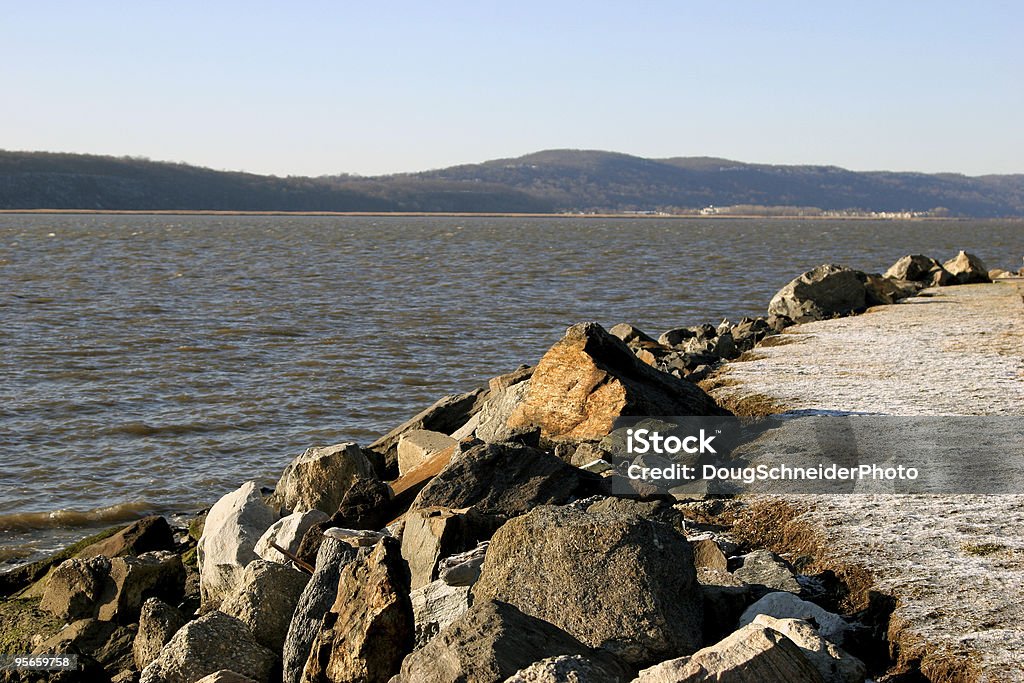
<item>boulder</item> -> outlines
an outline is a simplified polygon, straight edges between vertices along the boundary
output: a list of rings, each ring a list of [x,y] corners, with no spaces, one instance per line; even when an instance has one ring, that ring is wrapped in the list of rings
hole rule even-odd
[[[256,559],[255,545],[270,526],[277,520],[277,516],[271,508],[266,505],[255,482],[250,481],[234,491],[220,498],[208,513],[203,532],[197,546],[197,557],[200,576],[200,591],[204,606],[215,607],[225,595],[233,589],[248,563]]]
[[[605,648],[624,661],[636,664],[652,663],[671,656],[695,651],[701,643],[702,600],[694,569],[692,552],[687,541],[668,525],[623,513],[545,506],[505,523],[495,534],[490,543],[479,580],[472,589],[475,601],[492,599],[508,603],[530,615],[552,623],[590,646]]]
[[[322,511],[314,509],[301,512],[295,512],[273,523],[259,539],[254,548],[255,554],[262,559],[283,564],[290,562],[287,557],[270,544],[275,544],[294,554],[298,552],[303,537],[312,525],[329,520],[328,515]]]
[[[186,622],[185,618],[179,610],[156,598],[151,598],[146,600],[141,609],[137,635],[132,646],[133,658],[136,668],[140,671],[156,659],[163,647]]]
[[[825,683],[863,683],[866,677],[866,668],[863,662],[822,637],[812,625],[806,621],[795,619],[777,619],[763,614],[757,616],[752,623],[772,629],[784,635],[800,648],[807,659],[818,671]]]
[[[988,268],[981,259],[974,255],[961,250],[956,257],[944,263],[943,267],[955,280],[956,284],[986,283],[991,281],[988,275]]]
[[[621,323],[614,326],[608,330],[610,334],[620,339],[628,345],[634,342],[651,343],[657,343],[657,341],[632,324],[625,323]]]
[[[293,512],[317,509],[330,515],[336,512],[355,481],[362,478],[376,478],[376,474],[370,462],[359,447],[353,442],[324,447],[312,447],[296,458],[285,468],[270,501],[273,506]]]
[[[316,557],[315,571],[300,596],[293,612],[283,649],[283,683],[298,683],[300,679],[314,641],[320,628],[323,618],[337,597],[338,585],[342,569],[356,558],[358,552],[351,545],[331,538],[325,538]]]
[[[245,625],[235,618],[214,610],[181,627],[159,653],[158,657],[141,672],[140,683],[193,683],[204,677],[225,669],[253,679],[260,683],[268,682],[277,657],[274,653],[259,644]]]
[[[368,446],[366,450],[375,455],[380,461],[381,470],[379,474],[381,479],[393,479],[399,476],[397,452],[398,442],[403,434],[412,430],[427,430],[450,435],[464,425],[478,411],[489,392],[481,388],[462,394],[445,396],[409,420],[395,428]]]
[[[408,594],[408,575],[400,556],[397,540],[385,537],[366,557],[347,564],[341,571],[336,599],[329,612],[324,616],[320,631],[314,643],[301,680],[310,683],[334,681],[364,681],[368,683],[385,683],[398,671],[404,656],[413,649],[414,627],[412,609]]]
[[[706,568],[723,572],[727,571],[728,561],[725,555],[714,540],[707,539],[691,541],[693,550],[695,567],[700,568]]]
[[[674,347],[682,345],[687,341],[696,337],[696,334],[691,328],[674,328],[667,331],[660,335],[657,341],[664,346],[670,347]]]
[[[81,558],[87,558],[101,555],[110,558],[128,555],[136,556],[146,552],[164,550],[173,552],[176,548],[173,531],[165,518],[161,516],[147,516],[133,523],[111,536],[88,546],[75,555]]]
[[[800,619],[815,622],[821,636],[838,645],[842,645],[851,626],[839,615],[829,612],[816,604],[801,599],[789,592],[773,592],[762,597],[744,611],[739,620],[739,625],[744,626],[752,623],[758,615],[766,615],[779,619]]]
[[[832,264],[825,264],[803,274],[793,280],[775,294],[769,305],[768,312],[772,315],[785,316],[798,323],[802,323],[845,315],[865,308],[867,304],[863,280],[864,274],[845,267]]]
[[[563,503],[595,492],[601,485],[600,477],[580,470],[545,451],[518,444],[478,444],[452,458],[451,462],[422,489],[413,503],[412,509],[439,507],[454,509],[473,507],[480,513],[508,518],[525,513],[538,505]]]
[[[58,682],[103,679],[129,671],[133,668],[132,642],[136,634],[136,626],[119,626],[111,622],[92,619],[81,619],[72,622],[48,639],[36,644],[30,654],[34,655],[75,654],[79,656],[79,667],[77,672],[61,672],[55,675],[46,676],[45,680]]]
[[[101,620],[119,621],[123,623],[132,623],[138,620],[142,606],[148,598],[155,597],[172,604],[178,604],[184,596],[186,573],[180,556],[170,551],[154,551],[145,553],[137,557],[117,557],[110,560],[109,589],[98,606],[97,617]]]
[[[521,670],[507,679],[504,683],[625,683],[630,680],[621,667],[615,666],[606,661],[575,655],[562,655],[543,659]]]
[[[785,591],[799,595],[801,588],[794,574],[783,559],[768,550],[757,550],[734,559],[736,566],[732,572],[734,576],[748,584],[765,587],[772,590]]]
[[[788,683],[822,683],[821,676],[796,645],[782,634],[770,628],[751,623],[715,644],[701,650],[690,656],[667,661],[642,671],[633,683],[704,683],[708,681],[721,681],[731,683],[764,683],[768,681],[784,681]]]
[[[246,567],[233,593],[227,596],[220,606],[221,611],[238,619],[247,626],[260,644],[276,653],[282,651],[293,613],[300,597],[310,579],[308,574],[281,564],[264,560],[255,560]]]
[[[942,264],[937,260],[924,255],[917,254],[903,256],[884,273],[884,277],[889,279],[927,283],[931,283],[936,272],[942,270]]]
[[[536,662],[549,657],[564,655],[594,656],[593,651],[568,634],[549,623],[527,615],[513,606],[500,602],[484,600],[475,604],[425,645],[405,658],[393,683],[498,683]]]
[[[452,586],[440,580],[438,580],[411,591],[410,598],[415,628],[414,635],[414,647],[419,648],[424,645],[440,631],[461,616],[470,607],[470,586]]]
[[[456,445],[458,441],[445,434],[428,430],[414,429],[403,433],[399,438],[397,449],[398,466],[400,474],[405,474],[420,465],[429,460],[432,455]]]
[[[540,427],[542,438],[553,440],[597,440],[610,432],[616,419],[622,416],[655,415],[726,415],[703,390],[693,384],[657,370],[639,360],[624,342],[608,333],[597,323],[582,323],[570,327],[563,338],[543,356],[530,381],[529,391],[507,421],[510,428]]]
[[[41,642],[56,634],[65,624],[64,620],[56,617],[48,611],[39,609],[39,599],[0,599],[0,653],[30,652],[35,643]],[[4,680],[0,675],[0,681]]]
[[[102,556],[85,559],[73,558],[63,562],[52,572],[44,590],[40,604],[40,608],[67,622],[95,617],[101,600],[109,589],[110,559]]]
[[[439,562],[444,558],[476,547],[480,541],[490,537],[503,520],[479,514],[473,509],[457,511],[446,508],[416,508],[407,513],[401,543],[401,553],[409,568],[411,588],[415,589],[426,585],[438,578]]]

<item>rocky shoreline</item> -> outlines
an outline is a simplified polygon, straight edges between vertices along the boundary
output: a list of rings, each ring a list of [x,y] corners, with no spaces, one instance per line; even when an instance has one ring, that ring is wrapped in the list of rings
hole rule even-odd
[[[273,492],[249,482],[223,497],[185,529],[173,529],[163,517],[150,517],[81,542],[54,557],[0,575],[0,655],[76,653],[80,671],[0,674],[7,680],[186,682],[209,681],[532,682],[830,681],[921,681],[913,662],[896,659],[886,636],[893,607],[882,594],[868,601],[852,600],[855,578],[827,570],[808,575],[760,520],[781,511],[754,508],[741,501],[666,496],[639,489],[631,496],[613,495],[605,439],[620,416],[757,414],[778,408],[747,399],[717,402],[709,393],[718,367],[768,343],[790,325],[849,315],[914,296],[925,287],[986,282],[1008,275],[963,252],[944,263],[920,255],[906,256],[881,276],[826,264],[794,279],[773,298],[766,317],[669,330],[656,339],[626,323],[606,330],[591,322],[572,326],[536,365],[493,378],[486,387],[442,399],[365,448],[351,443],[307,450],[287,466]]]

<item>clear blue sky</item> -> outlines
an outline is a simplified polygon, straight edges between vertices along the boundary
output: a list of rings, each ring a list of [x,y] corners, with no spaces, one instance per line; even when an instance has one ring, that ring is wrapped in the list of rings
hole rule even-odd
[[[554,148],[605,149],[652,157],[707,155],[770,163],[830,163],[850,168],[993,173],[1024,172],[1024,2],[784,2],[703,0],[654,2],[414,2],[410,1],[316,2],[36,2],[0,0],[0,148],[132,155],[274,174],[378,173],[433,168]]]

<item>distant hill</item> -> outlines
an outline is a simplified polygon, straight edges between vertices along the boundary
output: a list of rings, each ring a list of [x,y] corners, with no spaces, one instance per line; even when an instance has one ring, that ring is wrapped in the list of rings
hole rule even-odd
[[[929,212],[940,208],[939,214],[979,217],[1024,216],[1024,175],[971,176],[898,172],[855,172],[832,166],[786,166],[751,164],[709,157],[650,159],[602,151],[550,150],[519,157],[417,173],[382,176],[281,177],[218,171],[181,164],[89,155],[0,151],[0,209],[317,211],[534,212],[583,211],[633,212],[638,211],[691,212],[708,206],[813,207],[827,211],[892,212]]]

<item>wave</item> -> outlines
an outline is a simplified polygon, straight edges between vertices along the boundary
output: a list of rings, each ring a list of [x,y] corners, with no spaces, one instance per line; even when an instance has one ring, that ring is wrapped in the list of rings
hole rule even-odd
[[[103,431],[106,434],[112,435],[151,436],[165,434],[178,435],[216,431],[222,431],[226,428],[200,423],[192,423],[157,425],[152,425],[142,422],[131,422],[109,427]]]
[[[133,501],[85,511],[69,510],[65,509],[40,512],[16,513],[0,515],[0,531],[29,531],[39,529],[49,529],[65,527],[82,527],[133,521],[153,512],[154,508],[149,502]]]

